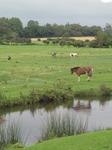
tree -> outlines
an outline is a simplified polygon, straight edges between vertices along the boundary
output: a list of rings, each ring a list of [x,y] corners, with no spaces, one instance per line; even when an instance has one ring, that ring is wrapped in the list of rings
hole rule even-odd
[[[98,44],[98,47],[108,47],[109,46],[108,39],[109,38],[107,33],[105,32],[98,32],[97,37],[96,35],[96,40]]]
[[[96,40],[93,40],[89,42],[89,47],[96,48],[98,47],[98,44]]]
[[[57,25],[56,23],[54,24],[53,25],[53,35],[56,37],[61,37],[64,33],[65,30],[63,25]]]
[[[112,34],[112,26],[108,23],[106,23],[106,25],[104,29],[105,32],[109,34],[108,35]]]
[[[44,40],[43,43],[46,43],[44,44],[49,45],[50,43],[50,41],[46,40]]]
[[[86,46],[84,41],[80,40],[75,40],[73,44],[74,47],[85,47]]]
[[[92,26],[89,28],[89,35],[92,36],[96,36],[98,32],[102,32],[102,28],[99,26],[94,26],[96,25]],[[87,35],[88,35],[88,34],[87,33]]]
[[[25,42],[28,44],[31,44],[31,40],[32,39],[28,38],[26,40],[25,38]]]
[[[30,20],[29,22],[28,20],[27,27],[25,27],[24,32],[25,37],[28,38],[28,37],[31,38],[40,37],[40,29],[38,21],[36,21]]]
[[[112,28],[110,24],[106,24],[106,26],[103,31],[107,34],[104,35],[102,28],[98,26],[94,26],[90,27],[86,26],[82,26],[79,24],[70,24],[68,23],[64,25],[60,25],[56,24],[56,23],[52,25],[48,23],[46,25],[42,26],[40,26],[38,21],[30,20],[28,22],[26,27],[24,29],[21,21],[19,18],[13,17],[10,19],[3,17],[4,18],[0,18],[0,40],[1,42],[5,39],[5,41],[11,41],[17,38],[33,38],[50,37],[67,37],[84,36],[97,36],[97,42],[95,43],[99,43],[99,46],[107,46],[109,42],[109,45],[111,40],[112,39],[105,40],[109,34],[109,39],[111,36],[112,32]],[[84,45],[85,44],[79,41],[76,44],[80,46]],[[67,45],[71,45],[71,43],[70,41],[66,41]],[[98,32],[102,32],[102,34],[100,33],[101,37],[97,34]],[[64,43],[63,41],[59,44],[63,45]],[[58,41],[53,41],[53,43],[56,43]]]
[[[45,30],[45,34],[46,36],[44,37],[52,37],[54,35],[53,28],[51,24],[47,23],[44,27],[45,28],[44,32]]]
[[[28,20],[27,27],[30,28],[36,26],[36,27],[39,26],[39,25],[38,21],[30,20],[29,22]]]
[[[13,16],[10,20],[9,18],[9,23],[8,21],[9,24],[9,28],[13,31],[11,32],[16,32],[18,35],[18,37],[23,37],[23,27],[22,23],[19,18],[15,18]]]
[[[6,39],[10,39],[11,29],[9,27],[9,23],[8,25],[9,20],[7,18],[3,17],[4,18],[0,18],[0,33],[1,41],[5,38]]]

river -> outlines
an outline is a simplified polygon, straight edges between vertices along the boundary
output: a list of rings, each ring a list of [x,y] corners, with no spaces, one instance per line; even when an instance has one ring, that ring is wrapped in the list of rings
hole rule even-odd
[[[28,146],[33,144],[39,141],[42,133],[42,127],[44,127],[48,118],[51,114],[59,114],[61,115],[67,113],[71,114],[77,117],[77,119],[82,119],[85,121],[87,118],[88,122],[88,131],[92,131],[101,128],[112,128],[112,99],[110,100],[103,101],[101,100],[95,100],[95,99],[90,101],[81,99],[82,100],[73,99],[75,100],[63,104],[53,105],[53,106],[50,104],[44,104],[44,105],[39,107],[35,106],[31,107],[29,106],[26,108],[23,107],[18,109],[18,108],[11,110],[10,109],[6,111],[6,110],[2,111],[0,116],[3,117],[4,120],[1,125],[3,125],[3,126],[9,123],[10,122],[14,122],[22,124],[22,125],[23,131],[22,129],[23,140],[24,144]]]

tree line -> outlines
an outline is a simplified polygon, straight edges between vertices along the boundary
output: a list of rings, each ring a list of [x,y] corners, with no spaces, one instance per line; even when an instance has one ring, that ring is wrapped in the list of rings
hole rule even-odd
[[[20,19],[15,17],[9,18],[1,17],[3,18],[0,18],[0,44],[12,42],[19,43],[24,43],[28,44],[31,43],[31,38],[51,37],[69,37],[94,36],[96,37],[96,40],[92,41],[90,45],[93,47],[99,47],[103,46],[105,47],[108,45],[110,45],[112,36],[112,29],[111,25],[107,23],[104,29],[103,29],[99,26],[95,26],[95,25],[90,27],[86,26],[82,26],[79,24],[70,24],[68,23],[64,25],[59,25],[55,23],[52,25],[48,23],[44,25],[39,25],[39,23],[38,21],[30,20],[28,21],[26,26],[24,27],[23,28],[23,24]]]

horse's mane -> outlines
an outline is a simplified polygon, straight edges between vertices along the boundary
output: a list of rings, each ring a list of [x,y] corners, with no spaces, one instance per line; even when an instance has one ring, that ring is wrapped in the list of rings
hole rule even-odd
[[[81,67],[75,67],[71,69],[76,69],[76,70]]]

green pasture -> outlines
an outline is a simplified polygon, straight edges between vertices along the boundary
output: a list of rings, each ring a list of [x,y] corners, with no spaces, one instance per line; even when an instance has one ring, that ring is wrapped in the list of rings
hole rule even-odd
[[[104,131],[96,132],[85,134],[83,134],[75,136],[71,136],[62,138],[58,138],[53,140],[46,141],[29,147],[23,147],[19,144],[11,145],[7,147],[5,147],[5,150],[35,150],[39,149],[38,150],[69,150],[111,150],[112,148],[112,131],[110,130],[108,131]]]
[[[23,95],[28,95],[31,90],[35,88],[36,89],[42,89],[47,88],[52,85],[55,84],[61,84],[66,87],[67,86],[71,86],[73,91],[73,92],[80,91],[98,91],[100,85],[104,84],[111,89],[112,89],[112,48],[78,48],[63,46],[65,47],[50,45],[42,45],[20,46],[9,46],[3,45],[5,46],[0,46],[0,93],[6,96],[11,98],[20,97],[21,93]],[[77,77],[75,73],[72,76],[70,73],[70,67],[81,66],[79,67],[90,66],[93,68],[93,76],[90,82],[86,82],[87,76],[82,74],[80,83],[77,82]],[[71,58],[70,59],[69,54],[74,52],[75,53],[79,53],[79,56],[75,58]],[[51,55],[52,51],[57,53],[56,57],[52,57]],[[10,55],[12,59],[8,61],[8,55]]]

